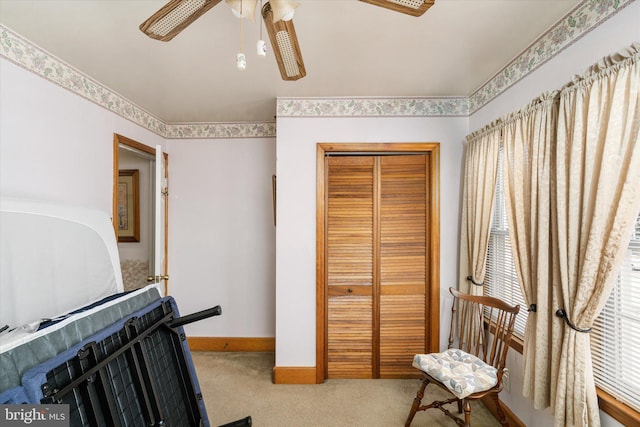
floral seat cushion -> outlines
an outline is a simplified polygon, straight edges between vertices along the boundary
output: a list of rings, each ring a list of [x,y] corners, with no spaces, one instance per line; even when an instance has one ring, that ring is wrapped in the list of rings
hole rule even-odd
[[[487,364],[477,357],[457,349],[449,349],[442,353],[420,354],[415,354],[412,366],[428,374],[442,383],[457,397],[462,399],[474,393],[488,390],[497,384],[497,369],[492,366]]]

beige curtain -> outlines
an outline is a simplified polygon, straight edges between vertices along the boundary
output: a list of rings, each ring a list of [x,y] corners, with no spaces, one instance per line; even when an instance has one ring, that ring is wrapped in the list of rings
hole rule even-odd
[[[495,191],[500,139],[500,130],[496,121],[486,127],[469,135],[467,141],[464,170],[463,193],[461,221],[459,277],[459,289],[464,292],[476,294],[482,294],[482,287],[474,285],[466,278],[470,276],[472,280],[478,284],[483,283],[486,269],[486,261]]]
[[[530,312],[528,317],[524,340],[524,377],[523,396],[532,398],[537,409],[547,408],[550,404],[549,382],[550,368],[548,330],[552,317],[552,304],[550,300],[550,257],[549,250],[551,213],[549,191],[551,168],[551,153],[554,142],[557,111],[556,92],[542,95],[522,110],[505,117],[503,132],[504,156],[503,165],[505,201],[512,252],[523,295]]]
[[[553,322],[561,334],[553,337],[551,388],[551,399],[556,426],[599,426],[598,406],[592,370],[589,334],[575,329],[588,330],[606,302],[630,238],[631,230],[640,208],[640,143],[639,139],[640,117],[640,45],[636,45],[602,60],[561,91],[558,118],[555,183],[552,187],[552,196],[555,200],[555,226],[557,230],[552,249],[554,281],[559,306],[554,308],[566,310],[566,320],[556,317]]]

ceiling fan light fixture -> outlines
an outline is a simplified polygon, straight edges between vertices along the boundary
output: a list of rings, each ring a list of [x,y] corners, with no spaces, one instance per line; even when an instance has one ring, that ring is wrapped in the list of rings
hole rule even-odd
[[[255,11],[257,4],[258,0],[225,0],[226,4],[230,6],[234,15],[239,18],[247,18],[254,22],[255,22]]]
[[[185,28],[210,9],[222,1],[220,0],[171,0],[139,26],[141,31],[151,38],[162,41],[168,41],[172,39]]]
[[[273,13],[270,2],[266,2],[262,9],[262,14],[267,30],[278,66],[283,80],[297,80],[307,75],[294,26],[292,20],[288,21],[279,20],[275,22],[273,20]]]
[[[289,21],[293,18],[295,10],[299,5],[299,3],[294,1],[286,0],[270,0],[269,2],[271,6],[273,14],[273,22],[281,21]]]
[[[434,5],[435,0],[359,0],[364,2],[406,14],[418,17],[423,15],[430,7]]]

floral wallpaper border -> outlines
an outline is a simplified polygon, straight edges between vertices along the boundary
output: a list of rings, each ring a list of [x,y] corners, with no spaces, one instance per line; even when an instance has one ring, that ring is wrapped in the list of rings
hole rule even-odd
[[[468,97],[389,97],[385,98],[375,97],[347,97],[343,98],[336,97],[332,98],[277,98],[277,117],[409,117],[440,116],[468,116],[469,112],[468,105]]]
[[[241,122],[227,123],[193,123],[167,124],[167,131],[164,136],[168,139],[185,139],[208,138],[245,138],[272,137],[276,137],[276,126],[275,122],[245,123]]]
[[[469,97],[386,97],[278,98],[276,102],[277,117],[446,117],[467,116],[478,110],[518,81],[547,61],[604,21],[635,0],[584,0],[560,21]],[[161,136],[171,139],[206,138],[241,138],[276,137],[276,127],[274,122],[247,123],[167,123],[63,61],[22,37],[0,23],[0,56],[96,104]]]

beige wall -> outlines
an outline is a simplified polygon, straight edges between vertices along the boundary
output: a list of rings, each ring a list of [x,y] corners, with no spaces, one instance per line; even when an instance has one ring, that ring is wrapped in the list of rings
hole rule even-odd
[[[188,336],[220,337],[275,337],[275,227],[273,221],[272,176],[275,172],[275,138],[253,138],[249,139],[169,140],[169,257],[170,293],[175,297],[184,313],[199,311],[217,305],[222,305],[223,315],[186,325]]]

